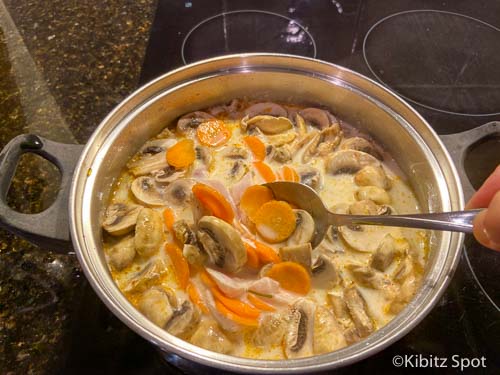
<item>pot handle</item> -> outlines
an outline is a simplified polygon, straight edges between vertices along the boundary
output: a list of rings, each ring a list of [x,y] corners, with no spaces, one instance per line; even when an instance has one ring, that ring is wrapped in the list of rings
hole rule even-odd
[[[58,252],[66,252],[72,249],[69,233],[68,212],[69,193],[73,172],[83,149],[83,145],[57,143],[32,134],[23,134],[12,139],[0,153],[0,227],[24,238],[36,245]],[[36,214],[26,214],[18,212],[9,207],[6,200],[11,181],[21,155],[28,152],[37,154],[54,164],[61,173],[61,184],[54,203],[48,209]]]
[[[476,128],[464,132],[446,135],[441,135],[440,137],[448,150],[457,168],[460,179],[462,183],[465,200],[469,200],[475,191],[465,171],[464,161],[469,148],[478,141],[492,135],[500,135],[500,121],[494,121],[482,125]]]

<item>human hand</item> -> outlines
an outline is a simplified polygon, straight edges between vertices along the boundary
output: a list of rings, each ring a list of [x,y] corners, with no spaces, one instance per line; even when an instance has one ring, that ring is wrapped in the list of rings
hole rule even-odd
[[[485,246],[494,250],[500,251],[500,164],[491,175],[487,179],[477,192],[472,197],[466,206],[466,209],[482,208],[486,208],[475,217],[473,224],[473,233],[478,242]]]

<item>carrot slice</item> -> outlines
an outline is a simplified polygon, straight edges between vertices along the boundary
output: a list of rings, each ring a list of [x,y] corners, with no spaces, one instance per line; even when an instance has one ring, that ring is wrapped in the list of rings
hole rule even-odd
[[[196,287],[192,282],[189,282],[186,288],[186,290],[188,294],[190,299],[194,304],[198,306],[203,313],[208,314],[209,312],[208,308],[206,306],[202,300],[200,296],[199,292]]]
[[[220,292],[218,288],[211,288],[211,291],[215,298],[215,299],[219,301],[230,310],[234,313],[240,316],[247,318],[258,318],[260,314],[260,310],[256,309],[256,308],[237,299],[227,297],[221,292]]]
[[[165,246],[165,249],[173,265],[174,270],[177,281],[180,287],[185,290],[189,282],[190,272],[188,263],[184,257],[180,248],[176,245],[167,243]]]
[[[208,287],[211,288],[216,288],[217,286],[216,282],[215,282],[205,269],[204,269],[200,271],[200,277],[201,281]]]
[[[285,181],[297,182],[301,181],[300,180],[298,173],[293,168],[288,166],[284,166],[282,170],[282,176]]]
[[[254,268],[255,269],[259,268],[259,258],[257,253],[255,249],[247,243],[246,242],[244,243],[247,253],[247,263],[246,263],[250,268]]]
[[[265,163],[261,161],[255,161],[257,162],[253,162],[254,167],[256,168],[258,172],[266,182],[272,182],[276,181],[276,176],[270,166]]]
[[[263,301],[258,297],[253,294],[249,293],[247,296],[248,300],[257,308],[261,310],[268,311],[275,311],[276,309],[272,306],[268,304]]]
[[[255,250],[258,256],[260,263],[264,264],[273,263],[279,263],[281,260],[278,254],[274,249],[262,243],[256,241],[255,244]]]
[[[173,146],[168,149],[166,155],[166,159],[168,164],[176,168],[184,168],[188,167],[193,163],[195,159],[195,155],[194,142],[189,139],[182,139]]]
[[[168,230],[172,232],[173,230],[173,225],[175,221],[175,217],[172,209],[168,208],[166,208],[163,212],[163,216],[165,224]]]
[[[234,313],[230,310],[218,300],[215,300],[215,305],[218,311],[227,318],[241,325],[252,327],[258,327],[258,320],[254,318],[250,318],[242,317]]]
[[[281,287],[285,289],[296,293],[305,295],[309,292],[311,285],[310,275],[304,267],[298,263],[286,261],[287,262],[275,263],[265,275],[279,282]]]
[[[230,139],[231,135],[231,131],[227,128],[223,122],[219,120],[213,119],[214,120],[203,121],[197,128],[196,134],[199,140],[203,145],[215,147],[220,146],[224,144]]]
[[[210,211],[212,215],[217,217],[230,223],[234,220],[234,213],[232,208],[230,204],[223,195],[213,188],[207,185],[201,183],[197,183],[192,187],[192,191],[195,196],[201,203],[204,207]]]
[[[247,146],[249,147],[253,154],[256,161],[262,161],[265,159],[266,155],[266,147],[265,145],[258,137],[254,136],[245,136],[243,139]]]
[[[240,202],[240,206],[247,216],[253,221],[253,217],[260,207],[265,203],[269,201],[273,200],[273,195],[272,191],[268,188],[264,186],[260,185],[254,185],[247,188],[242,195]]]
[[[278,243],[284,241],[292,234],[296,227],[296,217],[291,207],[287,202],[272,200],[261,206],[255,214],[254,217],[257,232],[268,242],[273,243]]]

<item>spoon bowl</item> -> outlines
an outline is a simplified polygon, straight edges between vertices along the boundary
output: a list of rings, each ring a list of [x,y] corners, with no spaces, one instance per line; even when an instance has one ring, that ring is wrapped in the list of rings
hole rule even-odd
[[[474,218],[482,209],[436,213],[415,214],[407,215],[380,215],[376,216],[364,215],[355,215],[335,214],[328,210],[315,190],[308,186],[300,183],[283,181],[267,183],[264,185],[271,189],[276,199],[288,202],[310,213],[315,223],[315,232],[311,242],[313,248],[317,246],[322,240],[329,226],[360,225],[373,225],[416,228],[472,233],[472,223]]]

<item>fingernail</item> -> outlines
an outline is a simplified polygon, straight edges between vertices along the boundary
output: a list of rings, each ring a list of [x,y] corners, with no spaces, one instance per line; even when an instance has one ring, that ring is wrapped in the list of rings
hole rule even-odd
[[[496,248],[500,247],[500,241],[497,240],[499,239],[494,238],[495,236],[488,232],[486,228],[483,228],[483,232],[486,238],[487,238],[491,245],[495,247]]]

